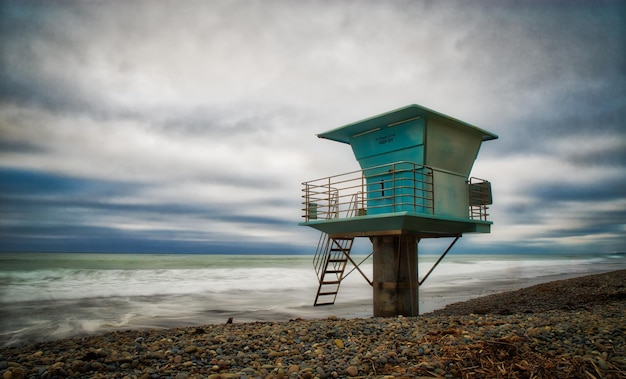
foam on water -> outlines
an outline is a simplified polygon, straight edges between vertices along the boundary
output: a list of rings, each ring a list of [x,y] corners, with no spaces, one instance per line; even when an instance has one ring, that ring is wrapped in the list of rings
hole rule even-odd
[[[195,255],[35,254],[0,254],[0,345],[10,345],[131,328],[153,328],[221,323],[234,316],[236,322],[269,320],[280,321],[298,317],[310,318],[334,315],[341,317],[371,317],[372,290],[356,271],[343,281],[336,305],[329,307],[312,307],[318,283],[309,256],[227,256]],[[449,303],[489,293],[512,289],[557,278],[626,268],[626,256],[613,257],[515,256],[473,256],[452,254],[445,258],[420,289],[419,304],[422,313],[442,307]],[[419,256],[419,271],[421,277],[429,270],[437,256]],[[361,265],[371,280],[371,261]]]
[[[297,268],[288,269],[262,268],[245,268],[186,269],[104,270],[89,269],[71,270],[64,269],[50,270],[0,272],[0,282],[3,286],[0,303],[5,304],[23,301],[60,300],[119,296],[147,296],[204,293],[224,294],[239,291],[267,291],[288,290],[295,291],[308,288],[315,283],[315,276],[311,269]]]

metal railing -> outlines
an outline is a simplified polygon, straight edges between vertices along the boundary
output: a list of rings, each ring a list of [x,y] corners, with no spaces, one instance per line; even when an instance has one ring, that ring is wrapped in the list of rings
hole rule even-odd
[[[326,263],[329,258],[327,253],[330,247],[330,238],[327,233],[322,232],[320,235],[314,256],[313,261],[313,265],[317,276],[321,281],[322,270],[326,265]]]
[[[487,212],[489,208],[488,205],[492,204],[491,182],[482,179],[471,177],[469,181],[469,198],[470,218],[474,220],[481,220],[486,221],[489,215]]]
[[[323,268],[327,267],[329,259],[336,259],[339,257],[332,257],[329,253],[331,249],[332,240],[326,233],[322,232],[319,238],[315,254],[314,253],[313,263],[318,279],[322,280],[321,273]],[[363,206],[364,202],[362,192],[358,192],[353,195],[347,214],[347,217],[353,217],[357,215],[357,209]],[[331,208],[338,210],[337,205],[337,199],[333,195],[331,198]],[[339,217],[339,211],[333,211],[329,213],[335,218]],[[339,247],[344,248],[346,247],[346,242],[337,242]],[[338,196],[338,191],[334,193]]]
[[[366,169],[310,181],[303,183],[303,210],[305,220],[344,218],[360,216],[370,214],[406,211],[416,213],[434,214],[433,169],[429,167],[409,162],[397,162],[390,164],[372,167]]]
[[[468,180],[455,173],[409,162],[396,162],[389,164],[372,167],[366,169],[309,181],[303,183],[302,206],[303,216],[306,222],[314,220],[325,220],[395,212],[405,212],[435,215],[435,181],[451,183],[449,178],[454,177],[453,182],[467,185],[469,211],[466,217],[473,220],[487,221],[489,207],[492,203],[491,183],[486,180],[473,177]],[[444,201],[440,197],[439,202]]]

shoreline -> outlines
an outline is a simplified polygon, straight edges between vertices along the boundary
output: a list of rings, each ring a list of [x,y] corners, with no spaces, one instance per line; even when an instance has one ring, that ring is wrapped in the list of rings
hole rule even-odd
[[[24,346],[0,348],[0,373],[5,378],[99,377],[104,378],[122,377],[143,379],[167,377],[178,379],[207,378],[271,378],[404,377],[426,376],[481,377],[624,377],[626,371],[626,269],[539,284],[510,292],[499,293],[449,305],[442,309],[415,317],[345,319],[334,317],[307,320],[298,319],[282,322],[252,322],[163,329],[115,331],[93,336],[38,343]]]
[[[0,270],[3,277],[0,317],[0,347],[21,346],[25,344],[100,334],[107,332],[132,329],[141,330],[224,323],[231,316],[238,322],[285,321],[296,318],[312,319],[328,317],[329,313],[341,318],[366,318],[372,316],[372,288],[358,275],[352,275],[343,282],[336,304],[331,307],[314,307],[312,303],[318,283],[308,258],[291,257],[289,261],[258,255],[252,260],[186,256],[173,265],[172,256],[149,255],[149,260],[142,256],[80,254],[77,258],[70,254],[53,254],[44,260],[16,257]],[[540,282],[622,269],[626,269],[626,260],[608,256],[589,255],[579,259],[563,258],[559,255],[528,259],[522,256],[497,255],[493,257],[460,255],[448,257],[419,290],[419,309],[421,314],[440,309],[449,304],[495,293],[513,290]],[[280,280],[265,280],[282,266]],[[421,262],[421,273],[431,267],[429,262]],[[368,273],[373,268],[366,264],[365,269]]]

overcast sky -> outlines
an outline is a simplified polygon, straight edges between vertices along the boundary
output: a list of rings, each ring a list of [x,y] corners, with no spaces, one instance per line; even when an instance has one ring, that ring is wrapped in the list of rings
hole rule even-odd
[[[0,251],[187,252],[238,253],[244,252],[313,253],[318,235],[313,229],[301,227],[301,182],[359,169],[349,145],[318,139],[316,134],[415,102],[500,135],[500,139],[484,143],[471,175],[493,181],[492,234],[463,237],[455,252],[560,252],[609,253],[626,249],[626,3],[621,1],[278,1],[0,1]]]

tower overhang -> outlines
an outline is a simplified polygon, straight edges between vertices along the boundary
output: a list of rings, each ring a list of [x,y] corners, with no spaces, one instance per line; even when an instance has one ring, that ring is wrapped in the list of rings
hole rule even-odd
[[[488,221],[436,216],[425,214],[418,214],[407,212],[393,212],[380,214],[360,216],[349,218],[338,218],[319,220],[311,220],[298,225],[311,227],[327,234],[332,237],[366,237],[388,235],[398,235],[405,234],[414,235],[421,238],[428,238],[451,237],[467,233],[490,233],[492,222]]]

